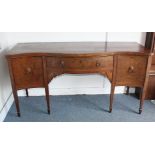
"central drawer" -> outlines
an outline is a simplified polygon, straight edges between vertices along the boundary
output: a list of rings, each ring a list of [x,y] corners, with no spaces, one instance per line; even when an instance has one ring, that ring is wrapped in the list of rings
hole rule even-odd
[[[61,57],[48,57],[47,60],[47,68],[60,69],[60,68],[63,69],[81,69],[79,70],[84,69],[82,70],[89,69],[106,68],[112,68],[113,66],[113,56],[106,56],[102,57],[86,57],[82,58],[68,57],[59,58]]]

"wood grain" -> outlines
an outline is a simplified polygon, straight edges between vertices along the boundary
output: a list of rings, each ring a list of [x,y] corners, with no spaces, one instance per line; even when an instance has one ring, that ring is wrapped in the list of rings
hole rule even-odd
[[[139,112],[140,114],[142,111],[143,103],[146,92],[147,83],[148,79],[148,74],[150,67],[150,56],[152,59],[152,55],[149,50],[140,45],[136,43],[120,43],[112,42],[114,43],[94,42],[82,42],[84,43],[76,42],[71,43],[27,43],[17,44],[6,56],[8,61],[13,92],[15,100],[17,111],[17,115],[20,116],[20,112],[19,103],[17,95],[17,91],[21,89],[26,89],[27,95],[28,96],[27,88],[45,88],[46,99],[47,103],[47,110],[50,115],[50,107],[49,92],[48,83],[54,78],[59,75],[67,73],[72,74],[84,74],[95,73],[100,74],[107,77],[111,83],[111,87],[110,104],[109,111],[112,112],[112,108],[114,92],[116,86],[126,86],[139,87],[143,89],[141,97]]]

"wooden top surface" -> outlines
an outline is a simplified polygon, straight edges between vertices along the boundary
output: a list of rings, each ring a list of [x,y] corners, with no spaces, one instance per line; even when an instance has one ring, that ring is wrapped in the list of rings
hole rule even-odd
[[[98,53],[117,52],[145,52],[149,50],[145,48],[141,45],[137,43],[131,42],[107,42],[109,43],[101,42],[47,42],[40,42],[38,43],[20,43],[16,45],[11,49],[7,55],[13,55],[27,53],[50,53],[73,54],[87,54]]]

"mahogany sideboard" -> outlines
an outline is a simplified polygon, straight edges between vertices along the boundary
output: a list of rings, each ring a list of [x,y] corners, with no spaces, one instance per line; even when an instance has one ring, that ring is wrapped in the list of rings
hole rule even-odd
[[[6,56],[8,63],[12,86],[15,103],[18,117],[20,114],[19,102],[17,92],[18,90],[25,89],[28,97],[28,88],[45,88],[45,91],[47,103],[47,110],[50,115],[50,109],[49,90],[48,85],[51,80],[57,76],[65,73],[70,74],[100,74],[107,77],[111,83],[111,88],[110,101],[109,112],[112,112],[112,108],[115,86],[120,86],[137,87],[141,88],[141,98],[140,100],[139,115],[142,111],[142,109],[148,81],[148,73],[151,65],[151,61],[152,55],[148,49],[142,46],[137,43],[117,42],[72,42],[60,43],[20,43],[13,47],[10,51]]]

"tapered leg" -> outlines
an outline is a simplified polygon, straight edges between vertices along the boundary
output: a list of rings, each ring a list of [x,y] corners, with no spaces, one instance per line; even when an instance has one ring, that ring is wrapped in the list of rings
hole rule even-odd
[[[26,93],[26,97],[29,97],[28,89],[25,89]]]
[[[127,88],[126,93],[126,95],[129,95],[129,91],[130,87],[129,86],[125,87]]]
[[[112,85],[111,87],[110,100],[109,113],[113,112],[112,111],[113,99],[114,96],[115,86]]]
[[[47,105],[47,109],[49,115],[50,113],[50,103],[49,96],[49,92],[48,85],[45,89],[46,97]]]
[[[145,96],[145,92],[144,89],[141,89],[141,94],[140,101],[139,114],[143,113],[142,112],[144,101]]]
[[[16,107],[17,115],[19,118],[20,116],[20,110],[18,97],[17,92],[17,90],[14,90],[13,93]]]

